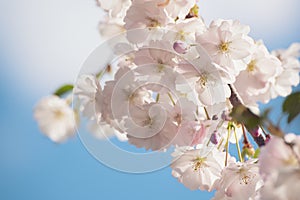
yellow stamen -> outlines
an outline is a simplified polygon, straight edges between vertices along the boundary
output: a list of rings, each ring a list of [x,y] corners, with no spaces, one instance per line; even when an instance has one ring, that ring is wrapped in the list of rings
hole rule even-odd
[[[198,171],[201,167],[205,166],[205,164],[206,158],[202,158],[198,157],[194,160],[194,168],[193,166],[194,171]]]
[[[147,18],[149,22],[147,27],[149,28],[153,28],[158,27],[161,25],[158,21],[158,20],[148,17],[149,18]]]
[[[219,49],[222,53],[226,53],[230,50],[229,49],[230,42],[224,42],[219,45]]]
[[[206,74],[201,74],[198,81],[202,87],[205,87],[208,81],[208,78]]]
[[[257,61],[253,60],[248,64],[247,69],[248,72],[253,72],[255,70],[256,66],[256,62]]]

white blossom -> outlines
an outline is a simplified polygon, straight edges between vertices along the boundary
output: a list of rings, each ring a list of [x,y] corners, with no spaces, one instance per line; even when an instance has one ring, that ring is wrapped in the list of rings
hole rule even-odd
[[[200,146],[200,149],[187,150],[182,154],[177,157],[175,157],[173,162],[171,165],[172,170],[172,175],[176,178],[187,187],[192,190],[196,190],[198,189],[211,191],[216,188],[218,182],[221,177],[221,172],[224,167],[225,159],[225,153],[221,152],[216,149],[205,149],[205,147]]]
[[[34,112],[34,116],[38,123],[41,131],[54,142],[62,142],[75,135],[76,121],[74,112],[67,101],[58,97],[53,95],[54,96],[49,96],[44,98],[39,101],[35,108]]]
[[[240,162],[234,163],[233,162],[223,169],[222,173],[222,177],[221,179],[215,195],[214,200],[224,199],[229,200],[252,199],[252,200],[257,198],[259,194],[258,193],[259,189],[263,186],[263,181],[259,174],[259,169],[258,165],[255,160],[248,160],[248,161],[241,163]]]

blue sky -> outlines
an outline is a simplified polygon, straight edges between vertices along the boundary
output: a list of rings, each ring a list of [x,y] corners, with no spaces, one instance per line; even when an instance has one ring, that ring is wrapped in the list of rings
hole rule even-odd
[[[118,172],[102,165],[88,153],[78,138],[74,138],[62,145],[54,144],[40,133],[32,116],[32,110],[38,99],[50,93],[60,84],[74,80],[82,62],[100,41],[97,30],[97,23],[101,17],[101,13],[93,0],[42,0],[13,0],[0,2],[0,67],[1,71],[0,88],[1,95],[0,102],[1,107],[0,122],[0,199],[9,199],[13,200],[24,199],[42,199],[46,200],[61,199],[136,199],[181,199],[190,198],[209,199],[213,195],[199,191],[191,191],[187,189],[171,176],[171,169],[167,168],[151,173],[136,175]],[[202,13],[208,21],[212,18],[237,18],[248,24],[253,28],[252,35],[256,38],[263,38],[270,49],[287,47],[291,43],[295,41],[300,42],[300,13],[296,11],[300,3],[296,0],[277,0],[259,4],[258,0],[249,1],[242,6],[239,0],[217,0],[203,1]],[[275,119],[280,108],[281,99],[272,101],[271,105],[275,110],[271,117]],[[298,118],[288,130],[300,132]],[[252,17],[248,15],[255,13]]]

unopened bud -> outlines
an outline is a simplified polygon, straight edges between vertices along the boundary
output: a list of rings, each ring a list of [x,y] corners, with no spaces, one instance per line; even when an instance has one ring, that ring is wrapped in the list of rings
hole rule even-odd
[[[218,120],[218,116],[217,115],[213,115],[212,120]]]
[[[227,121],[229,121],[233,119],[229,116],[229,112],[227,111],[223,111],[221,115],[222,120]]]
[[[253,156],[254,158],[255,153],[255,149],[251,146],[253,145],[245,145],[243,148],[242,152],[244,152],[242,154],[252,158]]]
[[[251,135],[254,137],[259,137],[261,135],[260,130],[260,128],[256,127],[256,128],[252,130]]]
[[[177,53],[182,54],[188,53],[186,52],[189,50],[190,46],[186,43],[182,41],[177,41],[173,44],[173,48]]]
[[[217,143],[218,145],[219,139],[219,134],[218,136],[216,129],[212,134],[210,138],[210,142],[216,145]]]

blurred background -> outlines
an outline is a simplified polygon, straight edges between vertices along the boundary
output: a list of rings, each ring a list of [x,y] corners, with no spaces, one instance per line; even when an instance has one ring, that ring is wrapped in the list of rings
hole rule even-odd
[[[33,200],[38,199],[48,200],[59,199],[144,199],[181,199],[190,198],[209,199],[214,195],[205,192],[189,190],[172,177],[170,168],[147,174],[137,175],[122,173],[106,167],[92,157],[86,150],[78,138],[74,138],[61,145],[55,144],[40,133],[32,115],[34,105],[40,98],[51,93],[62,84],[74,81],[82,63],[92,50],[102,42],[96,27],[103,14],[94,0],[1,0],[0,5],[0,92],[1,96],[0,127],[0,199],[6,200],[29,199]],[[248,1],[232,0],[201,0],[199,4],[201,14],[207,23],[216,18],[237,19],[251,27],[251,35],[256,39],[263,39],[269,49],[286,48],[293,42],[300,42],[300,0],[267,0],[263,1],[255,0]],[[276,120],[281,109],[282,98],[280,98],[263,107],[273,107],[272,118]],[[284,126],[286,130],[300,133],[299,116],[293,124]]]

